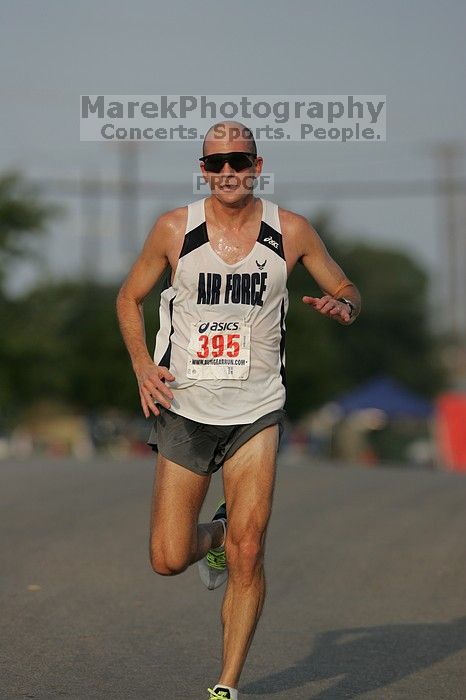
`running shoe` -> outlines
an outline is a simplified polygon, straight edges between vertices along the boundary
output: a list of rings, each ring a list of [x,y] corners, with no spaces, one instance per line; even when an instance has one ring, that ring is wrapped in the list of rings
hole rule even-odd
[[[230,699],[231,697],[229,690],[216,685],[215,689],[208,688],[208,691],[210,694],[209,700],[221,700]]]
[[[228,576],[226,557],[224,544],[218,548],[214,548],[209,550],[204,558],[197,562],[201,579],[208,589],[212,590],[222,585],[226,580]],[[226,507],[226,503],[223,498],[218,505],[212,520],[223,520],[225,525],[224,532],[226,532],[227,518]],[[223,697],[230,697],[228,695]]]

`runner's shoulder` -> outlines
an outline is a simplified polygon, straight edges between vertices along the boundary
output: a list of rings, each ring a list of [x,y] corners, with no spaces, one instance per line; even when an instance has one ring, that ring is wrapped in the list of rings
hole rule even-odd
[[[287,260],[296,261],[300,260],[302,256],[315,249],[316,242],[318,244],[319,237],[313,226],[307,218],[301,215],[286,209],[279,208],[279,216],[281,229],[284,240],[285,252]]]
[[[149,255],[158,254],[165,255],[172,263],[180,247],[185,231],[188,209],[186,205],[175,209],[164,212],[157,218],[148,236],[146,244],[146,249]]]
[[[168,211],[161,214],[155,222],[154,226],[160,233],[168,235],[183,235],[186,227],[188,212],[188,207],[185,205]]]
[[[284,235],[291,238],[309,235],[309,233],[315,231],[309,220],[304,216],[290,210],[279,207],[278,211],[282,233]]]

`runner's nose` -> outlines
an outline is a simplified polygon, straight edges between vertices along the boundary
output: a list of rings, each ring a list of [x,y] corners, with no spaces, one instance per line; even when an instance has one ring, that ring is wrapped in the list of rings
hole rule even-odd
[[[225,162],[221,171],[219,172],[222,174],[228,175],[235,174],[236,171],[234,170],[228,162]]]

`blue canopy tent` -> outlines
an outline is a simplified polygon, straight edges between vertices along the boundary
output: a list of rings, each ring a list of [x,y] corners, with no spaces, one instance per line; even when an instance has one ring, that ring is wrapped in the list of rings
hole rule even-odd
[[[404,387],[395,380],[387,376],[376,377],[354,390],[339,397],[335,401],[345,415],[357,410],[370,409],[379,409],[385,413],[389,419],[408,417],[419,418],[429,418],[433,412],[433,404],[429,401]]]

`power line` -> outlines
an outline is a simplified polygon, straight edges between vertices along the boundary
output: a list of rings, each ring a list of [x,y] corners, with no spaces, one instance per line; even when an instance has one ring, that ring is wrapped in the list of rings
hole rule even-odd
[[[437,197],[447,194],[466,192],[466,179],[456,178],[447,181],[429,180],[389,180],[350,182],[329,182],[275,181],[276,188],[283,192],[308,198],[368,199],[381,198]],[[90,190],[100,188],[102,196],[131,199],[131,197],[157,199],[168,195],[174,197],[192,190],[192,182],[182,183],[178,181],[169,182],[143,181],[133,182],[126,178],[113,181],[85,180],[85,186]],[[35,184],[47,189],[51,194],[69,197],[81,197],[83,180],[47,178],[29,180]]]
[[[278,197],[308,200],[352,200],[426,198],[441,200],[442,208],[442,219],[439,228],[447,234],[441,239],[446,241],[441,250],[444,271],[443,276],[446,281],[447,329],[458,339],[466,330],[462,326],[466,320],[461,302],[466,297],[465,277],[466,236],[458,218],[457,195],[466,194],[466,179],[458,176],[458,160],[463,151],[458,143],[437,144],[429,152],[434,154],[437,175],[429,179],[395,179],[356,181],[281,181],[275,178],[275,192]],[[193,195],[192,182],[139,180],[139,149],[133,144],[121,144],[119,150],[119,178],[115,180],[85,177],[80,179],[62,178],[30,178],[31,182],[46,190],[53,196],[77,198],[81,204],[83,226],[82,263],[86,274],[98,272],[100,264],[100,221],[103,199],[115,199],[119,204],[119,245],[122,268],[126,270],[129,261],[137,252],[139,207],[143,199],[164,203]]]
[[[313,199],[329,198],[348,199],[373,199],[423,197],[434,197],[466,192],[466,179],[457,178],[446,181],[428,180],[387,180],[352,182],[327,182],[275,181],[276,188],[282,193]],[[33,183],[47,189],[52,195],[68,197],[81,197],[83,185],[87,190],[100,189],[103,197],[129,200],[136,198],[156,200],[168,196],[175,198],[179,194],[185,194],[192,189],[192,183],[171,182],[141,181],[136,182],[126,179],[101,181],[97,180],[72,180],[48,178],[32,181]]]

